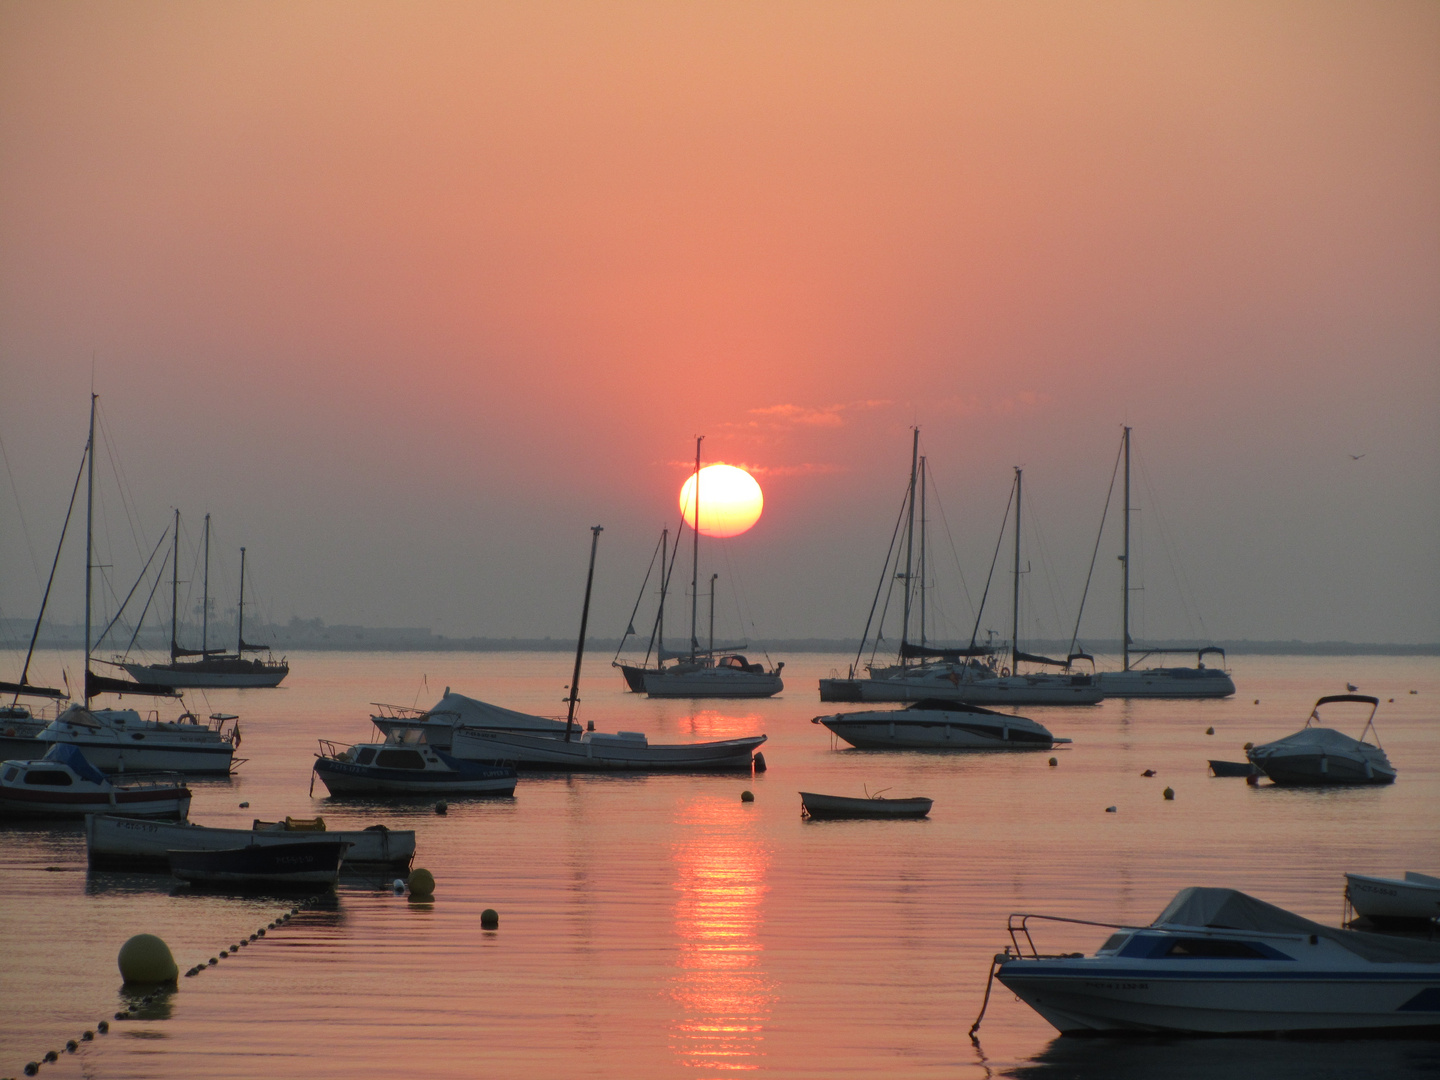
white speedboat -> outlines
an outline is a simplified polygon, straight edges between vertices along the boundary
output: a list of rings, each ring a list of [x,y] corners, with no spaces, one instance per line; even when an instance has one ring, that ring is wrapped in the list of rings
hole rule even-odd
[[[1356,912],[1379,924],[1390,922],[1421,922],[1440,918],[1440,878],[1419,873],[1406,871],[1403,879],[1384,878],[1346,872],[1346,897]]]
[[[1318,700],[1303,728],[1290,736],[1249,748],[1247,758],[1277,784],[1315,786],[1389,784],[1396,779],[1396,771],[1380,746],[1363,741],[1366,732],[1374,733],[1373,718],[1380,699],[1363,695],[1346,694],[1322,697]],[[1317,726],[1322,705],[1344,702],[1368,704],[1372,707],[1359,739],[1352,738],[1332,728]]]
[[[0,761],[0,815],[49,818],[82,816],[108,812],[139,816],[186,818],[192,793],[178,776],[154,775],[111,778],[99,771],[72,745],[52,745],[43,759]]]
[[[1062,1033],[1258,1034],[1284,1032],[1391,1032],[1440,1026],[1440,943],[1329,928],[1234,890],[1221,888],[1183,889],[1149,927],[1118,927],[1094,954],[1040,954],[1032,940],[1034,914],[1010,916],[1011,945],[995,958],[994,976]]]
[[[372,715],[371,720],[387,739],[395,732],[404,732],[407,741],[422,741],[443,751],[450,748],[453,731],[460,726],[545,735],[564,735],[566,721],[526,713],[509,709],[453,692],[447,686],[441,700],[428,710],[418,710],[405,707],[375,703],[378,713]]]
[[[42,743],[71,745],[79,749],[89,762],[104,773],[165,770],[198,775],[227,775],[231,772],[239,735],[235,716],[214,713],[207,724],[190,712],[173,721],[161,721],[157,718],[145,719],[134,709],[91,709],[75,703],[36,736]]]
[[[1068,738],[1056,738],[1043,725],[1024,717],[997,712],[955,700],[930,699],[916,702],[900,710],[878,710],[814,717],[812,723],[821,724],[855,747],[865,749],[1042,750],[1051,748],[1054,744],[1071,742]]]
[[[333,796],[350,795],[410,795],[463,794],[513,796],[518,774],[513,767],[459,760],[436,748],[422,743],[407,744],[396,734],[377,744],[358,744],[342,749],[329,740],[320,740],[322,751],[317,757],[312,770]]]
[[[392,830],[380,825],[354,831],[315,829],[290,829],[282,822],[269,824],[257,821],[252,829],[213,828],[196,824],[153,821],[102,813],[86,817],[85,829],[88,863],[93,867],[132,870],[151,869],[168,870],[170,851],[208,851],[234,849],[251,845],[276,846],[325,839],[347,842],[346,865],[402,869],[408,867],[416,851],[414,830]]]
[[[524,767],[576,771],[699,771],[749,769],[755,751],[767,738],[763,735],[720,741],[677,744],[651,744],[642,732],[605,733],[575,730],[571,740],[496,730],[463,728],[456,730],[451,749],[456,757],[476,761],[508,761]]]

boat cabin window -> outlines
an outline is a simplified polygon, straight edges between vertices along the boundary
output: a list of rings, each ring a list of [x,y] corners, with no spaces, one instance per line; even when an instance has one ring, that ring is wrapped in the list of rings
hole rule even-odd
[[[375,757],[375,750],[372,748],[364,748],[359,751],[357,755],[356,760],[359,765],[368,765],[372,763]]]
[[[29,770],[26,775],[24,782],[29,785],[57,786],[72,786],[72,778],[67,772],[56,770]]]
[[[1120,932],[1111,935],[1097,951],[1097,955],[1100,953],[1107,953],[1116,951],[1127,941],[1130,936],[1129,932]]]
[[[1182,938],[1174,941],[1164,953],[1165,957],[1219,959],[1266,959],[1270,958],[1263,952],[1244,942],[1210,938]]]
[[[376,757],[376,764],[381,767],[405,769],[425,769],[425,764],[422,754],[416,750],[404,749],[384,749],[379,751]]]

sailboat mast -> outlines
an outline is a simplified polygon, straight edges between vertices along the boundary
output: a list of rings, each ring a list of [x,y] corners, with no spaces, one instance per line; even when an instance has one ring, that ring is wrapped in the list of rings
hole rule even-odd
[[[661,576],[659,608],[657,614],[657,667],[663,667],[664,651],[663,647],[664,619],[664,610],[669,578],[669,572],[667,560],[668,528],[662,529],[661,560]]]
[[[565,742],[570,742],[576,707],[578,703],[578,682],[580,674],[586,635],[598,536],[602,530],[602,526],[592,526],[592,541],[582,613],[582,618],[568,702]]]
[[[1130,565],[1131,487],[1131,428],[1127,425],[1123,430],[1124,458],[1124,497],[1122,575],[1122,670],[1129,671],[1130,634],[1129,629]]]
[[[208,657],[208,574],[210,523],[210,514],[206,513],[204,524],[204,560],[202,606],[202,658]]]
[[[920,539],[919,562],[919,619],[920,643],[922,647],[927,644],[926,629],[926,506],[927,483],[926,458],[922,455],[919,460],[920,496]]]
[[[1015,467],[1015,528],[1014,575],[1012,605],[1012,660],[1011,669],[1012,673],[1018,674],[1018,631],[1020,592],[1021,560],[1021,503],[1022,469]]]
[[[718,578],[718,574],[712,573],[710,581],[709,616],[709,652],[713,658],[714,652],[714,628],[715,582]]]
[[[909,635],[912,597],[911,592],[916,502],[916,488],[918,461],[918,442],[919,430],[917,426],[913,429],[912,452],[912,465],[910,478],[906,551],[906,560],[901,653],[901,665],[906,663],[905,648],[909,640]]]
[[[87,447],[88,462],[86,532],[85,622],[85,670],[84,705],[87,710],[90,704],[91,618],[93,549],[94,454],[95,419],[97,395],[92,392],[92,396]]]
[[[700,476],[701,446],[704,436],[697,436],[694,496],[694,518],[692,568],[692,613],[690,643],[692,660],[698,651],[697,624],[698,602],[698,543],[700,532]]]
[[[171,623],[172,631],[170,647],[171,663],[177,662],[178,654],[178,556],[180,513],[177,507],[174,513],[174,529],[172,553],[172,618]]]
[[[243,545],[241,549],[239,595],[237,626],[237,647],[236,651],[237,657],[243,657],[244,648],[243,631],[244,584],[246,549]]]

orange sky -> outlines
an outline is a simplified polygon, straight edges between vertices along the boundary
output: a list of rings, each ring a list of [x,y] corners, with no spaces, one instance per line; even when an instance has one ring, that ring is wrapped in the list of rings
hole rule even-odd
[[[766,492],[766,517],[729,550],[763,634],[858,635],[908,465],[908,427],[920,423],[967,581],[982,578],[1014,464],[1022,464],[1064,596],[1077,597],[1121,423],[1131,423],[1213,636],[1440,640],[1440,9],[1431,3],[826,4],[0,4],[0,433],[14,483],[0,529],[0,616],[28,616],[40,594],[14,508],[46,561],[81,442],[91,367],[147,536],[158,536],[174,503],[196,520],[208,509],[257,560],[271,614],[504,635],[573,633],[590,524],[604,523],[595,632],[621,629],[655,534],[669,520],[695,434],[706,434],[706,458],[754,466]],[[1155,635],[1195,630],[1156,609]]]

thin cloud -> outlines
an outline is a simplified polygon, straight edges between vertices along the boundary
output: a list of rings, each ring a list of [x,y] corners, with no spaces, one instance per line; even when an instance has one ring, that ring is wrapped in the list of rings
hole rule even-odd
[[[750,409],[749,414],[780,426],[839,427],[845,423],[844,413],[860,410],[867,410],[887,406],[893,403],[886,399],[873,399],[861,401],[834,404],[821,407],[811,407],[788,403]]]

